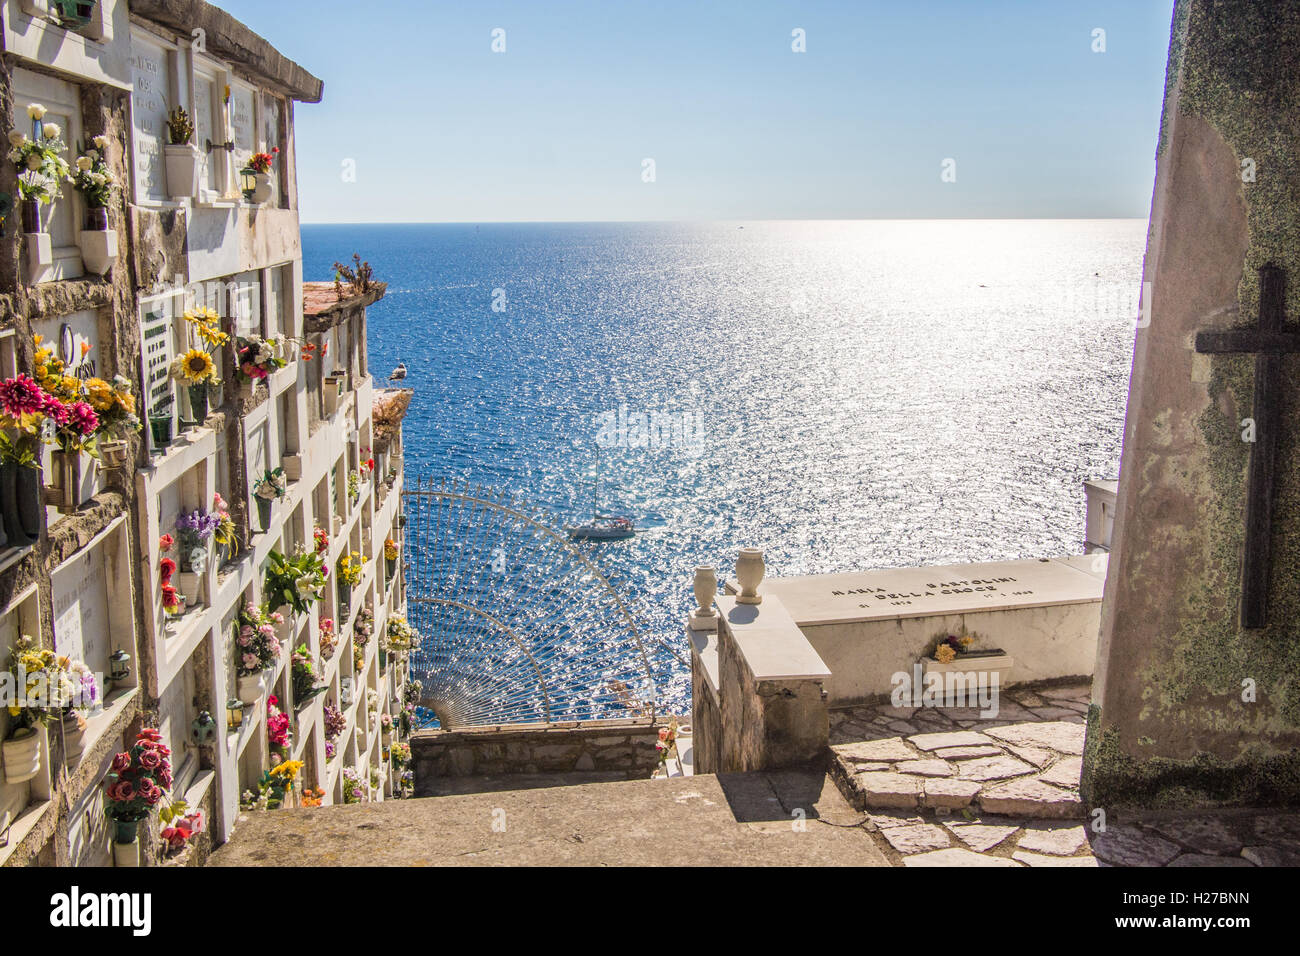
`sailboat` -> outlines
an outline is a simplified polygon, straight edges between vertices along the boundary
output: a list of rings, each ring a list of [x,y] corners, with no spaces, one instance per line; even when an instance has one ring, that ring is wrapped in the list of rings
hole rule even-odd
[[[583,524],[565,527],[570,539],[585,540],[621,540],[633,537],[638,533],[633,521],[627,517],[607,515],[602,515],[599,510],[599,447],[597,447],[595,484],[593,495],[593,519]]]

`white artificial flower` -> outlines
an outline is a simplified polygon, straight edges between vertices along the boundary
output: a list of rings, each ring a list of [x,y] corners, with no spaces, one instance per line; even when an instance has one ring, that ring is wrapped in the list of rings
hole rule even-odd
[[[43,118],[47,111],[43,105],[33,103],[28,105],[27,109],[28,115],[31,119],[39,121]]]
[[[46,140],[55,140],[59,138],[61,134],[61,129],[57,124],[51,123],[46,123],[43,128],[43,135]]]
[[[92,160],[87,156],[78,157],[76,164],[79,171],[88,171],[92,168],[93,164]]]
[[[27,167],[29,170],[34,172],[40,170],[42,165],[42,159],[39,155],[34,154],[27,156]]]
[[[91,149],[86,152],[85,156],[91,160],[92,162],[100,158],[98,153],[95,149]]]
[[[9,133],[9,141],[12,147],[20,147],[26,142],[27,138],[24,133],[19,130],[15,129]]]
[[[97,135],[93,140],[95,147],[100,150],[106,150],[108,145],[108,140],[106,136],[102,135]]]

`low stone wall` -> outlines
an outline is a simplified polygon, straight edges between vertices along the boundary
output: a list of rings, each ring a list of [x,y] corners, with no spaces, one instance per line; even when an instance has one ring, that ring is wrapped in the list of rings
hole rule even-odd
[[[693,764],[696,773],[740,772],[814,766],[825,762],[829,741],[829,718],[824,684],[831,675],[778,598],[767,597],[761,605],[739,605],[733,597],[721,596],[716,601],[719,617],[717,632],[689,631],[692,644],[693,706]]]
[[[656,745],[660,728],[667,725],[663,720],[629,719],[590,721],[548,725],[522,724],[451,730],[418,731],[410,739],[416,796],[428,795],[433,782],[439,778],[511,774],[537,774],[582,772],[623,774],[627,779],[649,778],[659,765]]]

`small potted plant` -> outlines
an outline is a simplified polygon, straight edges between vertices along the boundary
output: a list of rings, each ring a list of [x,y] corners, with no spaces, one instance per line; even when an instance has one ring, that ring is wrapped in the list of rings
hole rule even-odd
[[[354,551],[340,555],[336,566],[340,607],[345,609],[350,608],[351,589],[360,583],[365,560],[360,553]]]
[[[44,515],[40,453],[42,432],[50,408],[50,398],[35,380],[26,375],[21,374],[0,383],[0,513],[3,517],[5,536],[10,547],[26,547],[38,540]]]
[[[158,730],[146,728],[140,731],[130,751],[120,752],[114,757],[105,784],[105,812],[113,822],[114,860],[118,866],[138,866],[138,826],[165,797],[173,782],[170,758],[172,752],[163,744]]]
[[[116,260],[118,252],[117,233],[108,227],[108,207],[118,186],[108,166],[105,155],[108,145],[108,138],[102,135],[94,138],[92,146],[84,150],[76,161],[75,170],[70,180],[74,188],[81,194],[87,210],[87,228],[79,232],[77,241],[86,270],[95,275],[105,275]]]
[[[322,600],[329,570],[322,555],[299,548],[290,557],[273,550],[268,554],[263,586],[263,592],[271,602],[285,604],[293,614],[308,614],[313,604]]]
[[[285,498],[287,491],[287,480],[281,467],[265,471],[254,484],[254,498],[257,508],[261,530],[265,532],[270,530],[273,501]]]
[[[46,110],[44,106],[32,102],[26,110],[33,126],[31,138],[16,129],[9,134],[11,150],[7,157],[18,169],[17,183],[21,210],[21,225],[25,240],[31,281],[35,284],[47,280],[53,263],[53,248],[51,238],[43,229],[40,206],[51,206],[61,195],[60,184],[69,177],[69,165],[60,155],[66,150],[60,127],[54,123],[42,123]]]
[[[235,625],[235,646],[237,685],[237,695],[242,702],[249,705],[256,704],[267,690],[266,672],[274,666],[281,656],[281,647],[277,631],[278,624],[284,620],[282,615],[249,603],[239,612]]]
[[[183,107],[177,106],[168,115],[166,122],[169,144],[164,146],[164,155],[168,195],[175,200],[190,199],[197,196],[202,174],[202,153],[193,142],[194,126],[191,117]]]
[[[269,201],[272,196],[270,173],[279,150],[277,146],[269,153],[256,153],[251,156],[246,167],[241,172],[245,185],[243,191],[246,200],[251,203],[260,204]]]
[[[136,414],[136,401],[129,380],[119,374],[110,382],[95,377],[85,381],[86,397],[100,419],[100,431],[96,438],[96,443],[102,465],[109,468],[119,468],[128,464],[128,447],[126,439],[129,434],[140,431],[141,423]]]
[[[175,523],[179,546],[180,572],[177,578],[177,586],[186,599],[187,606],[197,606],[203,578],[210,564],[212,553],[212,539],[221,521],[220,515],[200,509],[180,513]]]
[[[11,785],[34,779],[43,770],[42,728],[60,714],[70,686],[65,668],[66,658],[61,658],[52,650],[41,648],[32,637],[24,635],[15,639],[10,659],[8,683],[16,698],[9,702],[10,734],[3,743],[4,780]]]

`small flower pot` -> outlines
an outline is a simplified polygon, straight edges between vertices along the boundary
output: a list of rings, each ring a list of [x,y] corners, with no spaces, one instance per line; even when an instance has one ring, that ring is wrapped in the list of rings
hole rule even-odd
[[[43,226],[40,213],[40,201],[35,199],[26,199],[20,201],[22,230],[24,234],[38,234],[43,232]]]
[[[97,231],[82,230],[78,235],[77,241],[86,271],[94,275],[102,276],[108,273],[117,259],[118,251],[117,233],[113,230],[104,229]]]
[[[173,421],[172,414],[168,414],[150,418],[150,428],[154,446],[158,449],[165,449],[170,445],[173,439]]]
[[[175,579],[177,589],[184,597],[188,606],[193,607],[198,605],[202,576],[192,572],[178,572]]]
[[[113,841],[112,854],[115,867],[131,868],[140,867],[140,849],[138,839],[128,842]]]
[[[351,586],[340,582],[338,585],[338,594],[340,607],[345,610],[350,610],[351,590]]]
[[[98,446],[101,463],[107,468],[119,468],[124,467],[128,464],[129,458],[128,445],[124,440],[101,441]]]
[[[326,377],[324,381],[323,397],[324,401],[324,408],[326,416],[332,416],[338,409],[340,393],[339,388],[339,380],[332,377]]]
[[[7,784],[16,784],[26,782],[36,777],[41,769],[41,755],[40,736],[32,728],[25,728],[14,732],[12,736],[3,742],[4,777]]]
[[[137,841],[139,821],[112,818],[112,835],[114,843],[124,845],[133,844]]]
[[[259,521],[260,530],[265,532],[270,530],[271,522],[271,515],[273,502],[269,499],[255,495],[254,498],[256,505]]]
[[[7,543],[13,547],[25,547],[35,543],[39,538],[44,509],[42,498],[42,482],[40,469],[7,462],[0,466],[0,511],[3,515],[4,526]]]
[[[164,147],[166,179],[169,197],[174,200],[191,199],[197,196],[201,180],[203,155],[196,145],[190,144],[168,145]]]
[[[237,690],[239,699],[247,705],[254,705],[258,703],[266,692],[266,680],[264,671],[251,675],[243,676],[238,679]]]
[[[87,231],[105,231],[109,229],[108,220],[108,211],[106,207],[92,207],[87,210]]]

